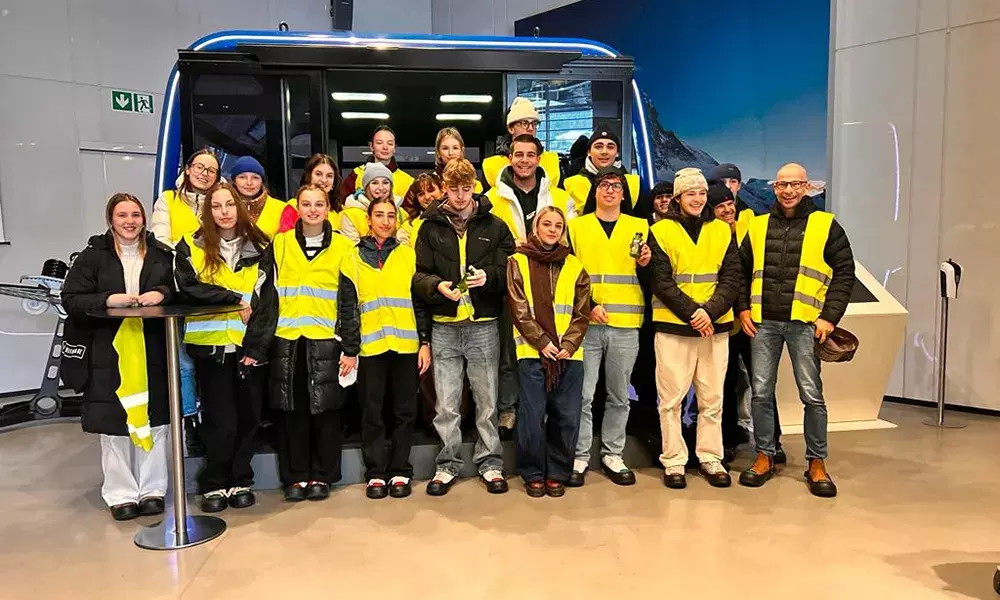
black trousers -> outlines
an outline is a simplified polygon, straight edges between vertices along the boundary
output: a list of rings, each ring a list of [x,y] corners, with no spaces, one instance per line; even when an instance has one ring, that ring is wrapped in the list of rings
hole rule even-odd
[[[250,487],[253,483],[253,472],[251,461],[257,445],[256,433],[259,426],[263,398],[262,394],[267,382],[267,367],[250,367],[245,378],[240,378],[237,353],[227,353],[222,358],[212,357],[195,359],[196,373],[200,384],[202,404],[201,440],[205,449],[206,464],[197,479],[202,493],[235,487]]]
[[[741,359],[752,382],[752,369],[751,338],[741,332],[729,336],[729,353],[727,370],[724,382],[723,399],[722,428],[723,444],[725,448],[730,448],[736,445],[733,441],[741,438],[741,433],[739,423],[739,386],[742,375],[740,364]],[[775,407],[775,435],[776,447],[780,447],[780,441],[781,431]]]
[[[388,479],[395,476],[413,477],[413,469],[409,461],[412,444],[413,426],[417,411],[417,395],[419,382],[417,354],[400,354],[390,351],[379,355],[359,358],[358,383],[362,417],[362,450],[366,468],[365,479]],[[389,434],[388,447],[386,443],[387,428]]]
[[[304,346],[300,346],[297,353],[293,385],[293,410],[281,413],[277,432],[279,475],[284,487],[295,483],[316,481],[328,484],[341,480],[343,434],[339,409],[328,410],[312,415],[307,385],[309,377],[306,366],[306,352]]]
[[[518,472],[526,483],[548,479],[565,483],[569,478],[572,469],[579,432],[582,407],[583,365],[581,361],[567,360],[557,386],[551,391],[546,391],[545,375],[540,359],[523,359],[518,361],[521,393],[517,411],[516,444],[516,463]]]

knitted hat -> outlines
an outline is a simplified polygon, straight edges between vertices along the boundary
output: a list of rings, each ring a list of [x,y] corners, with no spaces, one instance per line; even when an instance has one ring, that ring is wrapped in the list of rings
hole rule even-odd
[[[710,178],[714,180],[734,179],[742,183],[742,177],[741,172],[737,166],[731,163],[722,163],[715,167],[712,171]]]
[[[526,98],[520,97],[516,97],[509,109],[506,123],[509,126],[518,121],[526,119],[531,119],[536,121],[540,120],[538,113],[531,101]]]
[[[682,168],[676,172],[673,185],[673,197],[678,197],[687,191],[701,189],[708,190],[708,184],[701,170],[696,168]]]
[[[617,147],[621,147],[620,139],[613,129],[604,125],[597,128],[589,139],[587,148],[588,152],[595,142],[602,139],[613,141]]]
[[[714,180],[708,183],[708,204],[713,208],[714,208],[726,202],[735,202],[735,199],[730,189],[720,181]]]
[[[242,156],[236,160],[230,172],[230,174],[233,179],[240,174],[249,173],[257,174],[259,176],[263,179],[265,175],[264,169],[258,160],[251,156]]]
[[[673,181],[660,181],[654,185],[651,191],[651,197],[655,199],[658,196],[662,195],[673,196]]]
[[[380,162],[374,161],[376,162],[367,163],[365,166],[362,177],[362,190],[366,189],[371,182],[378,178],[385,178],[392,182],[393,180],[393,175],[391,170],[386,166]]]

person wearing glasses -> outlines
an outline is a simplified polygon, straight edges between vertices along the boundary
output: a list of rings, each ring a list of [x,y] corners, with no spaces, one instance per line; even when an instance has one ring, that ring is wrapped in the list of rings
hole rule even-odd
[[[832,213],[821,211],[807,195],[811,188],[805,168],[791,162],[780,169],[773,184],[777,199],[768,213],[754,218],[740,249],[744,278],[736,308],[743,332],[750,337],[753,369],[752,394],[752,415],[757,453],[754,464],[740,475],[740,484],[759,488],[773,476],[776,450],[774,440],[775,405],[774,398],[778,366],[783,347],[787,345],[800,398],[804,405],[804,433],[808,466],[805,476],[812,494],[822,497],[834,497],[838,491],[826,468],[827,448],[827,410],[823,396],[819,359],[815,350],[816,342],[823,343],[845,313],[855,281],[854,257],[847,235]]]
[[[537,133],[540,120],[539,115],[532,102],[528,98],[516,97],[510,107],[506,119],[508,134],[499,140],[496,155],[485,159],[482,164],[484,179],[488,185],[494,186],[503,168],[509,164],[510,146],[514,138],[526,134],[537,137]],[[549,180],[552,187],[558,187],[561,180],[560,164],[558,154],[551,151],[542,152],[539,162]]]
[[[595,177],[598,171],[609,166],[622,167],[620,156],[620,141],[619,137],[612,128],[606,125],[602,125],[595,130],[589,139],[584,167],[576,174],[565,179],[563,187],[572,197],[577,214],[587,214],[585,207]],[[634,174],[625,174],[633,209],[639,198],[639,176]],[[591,213],[595,208],[590,207]]]
[[[601,461],[604,472],[617,485],[633,485],[636,477],[622,459],[630,404],[628,385],[639,350],[639,330],[644,320],[645,300],[639,277],[652,258],[646,242],[649,230],[648,221],[627,214],[628,189],[625,171],[610,165],[597,173],[589,202],[595,202],[596,211],[569,221],[571,248],[590,276],[592,293],[590,323],[584,341],[584,377],[580,431],[572,473],[567,484],[572,487],[582,486],[589,463],[594,430],[592,406],[603,360],[607,394],[601,432]]]

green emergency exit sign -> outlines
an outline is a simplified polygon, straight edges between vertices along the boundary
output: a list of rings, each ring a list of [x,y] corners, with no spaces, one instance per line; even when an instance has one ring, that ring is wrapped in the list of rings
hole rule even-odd
[[[111,97],[112,110],[116,111],[137,113],[154,114],[153,95],[142,93],[123,90],[112,90]]]

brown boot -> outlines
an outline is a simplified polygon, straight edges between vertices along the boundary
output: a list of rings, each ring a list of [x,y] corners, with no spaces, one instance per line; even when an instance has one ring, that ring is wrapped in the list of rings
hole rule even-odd
[[[831,498],[837,496],[837,489],[826,469],[823,459],[809,459],[809,469],[804,474],[809,486],[810,492],[815,496],[827,498]]]
[[[740,484],[747,487],[760,487],[770,479],[774,473],[774,464],[773,457],[767,455],[762,452],[758,451],[755,461],[751,467],[745,471],[741,473],[739,480]]]

